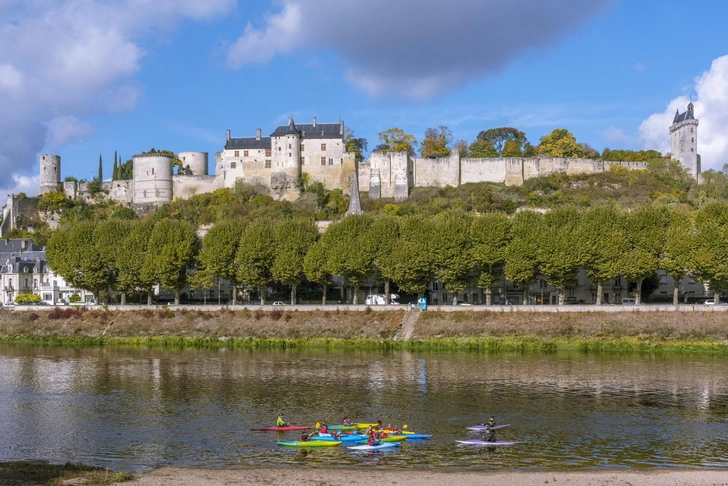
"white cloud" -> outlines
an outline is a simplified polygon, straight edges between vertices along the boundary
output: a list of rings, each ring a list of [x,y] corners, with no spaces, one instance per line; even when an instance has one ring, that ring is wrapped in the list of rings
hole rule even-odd
[[[140,98],[142,90],[129,80],[140,71],[140,61],[146,53],[140,42],[156,32],[174,29],[183,20],[207,21],[233,8],[237,0],[32,0],[0,0],[0,104],[3,108],[3,115],[0,119],[0,173],[11,174],[37,167],[36,153],[46,145],[60,145],[77,137],[90,135],[93,128],[83,119],[98,113],[132,109]],[[0,183],[0,188],[6,188],[17,181],[6,176]]]
[[[698,135],[698,151],[701,156],[702,170],[714,169],[719,170],[728,160],[728,55],[713,60],[710,69],[695,79],[694,91],[695,95],[693,100],[695,117],[699,120]],[[667,128],[671,125],[677,110],[684,112],[691,101],[688,96],[684,95],[671,100],[664,112],[653,114],[641,123],[639,130],[641,143],[645,149],[655,149],[664,153],[670,151],[670,136]]]
[[[365,2],[343,2],[339,0],[280,0],[280,12],[267,17],[264,26],[257,28],[249,24],[228,52],[228,63],[232,68],[254,62],[265,62],[277,55],[314,48],[335,51],[350,67],[346,79],[374,96],[397,96],[416,99],[426,98],[466,84],[475,79],[502,71],[515,59],[527,50],[548,48],[563,40],[585,22],[604,10],[614,0],[550,0],[452,0],[445,2],[438,0],[369,0]]]
[[[10,179],[9,184],[0,191],[0,197],[3,205],[4,205],[8,195],[12,194],[16,195],[22,192],[30,196],[37,195],[39,191],[40,179],[40,175],[28,176],[13,174]]]

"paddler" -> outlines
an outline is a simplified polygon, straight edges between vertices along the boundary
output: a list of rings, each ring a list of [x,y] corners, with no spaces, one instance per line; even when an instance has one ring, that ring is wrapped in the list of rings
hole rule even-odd
[[[308,435],[305,431],[301,433],[300,440],[302,442],[306,442],[311,440],[309,434]]]
[[[482,439],[485,442],[496,442],[496,437],[494,431],[488,426],[486,426],[485,433],[485,434]]]
[[[282,412],[279,412],[276,422],[276,426],[279,427],[283,427],[287,426],[287,423],[284,421]]]
[[[342,421],[342,425],[345,426],[351,426],[354,424],[349,420],[348,415],[349,414],[345,414],[343,419]]]
[[[320,428],[319,433],[323,435],[324,435],[328,434],[328,430],[327,425],[326,423],[323,423]]]
[[[492,415],[489,420],[485,423],[481,423],[480,425],[491,427],[495,427],[496,424],[494,415],[493,417]]]

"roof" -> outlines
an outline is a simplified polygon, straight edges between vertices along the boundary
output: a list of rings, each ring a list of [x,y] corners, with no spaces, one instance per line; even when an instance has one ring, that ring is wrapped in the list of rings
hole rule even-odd
[[[244,138],[230,138],[226,143],[225,148],[226,150],[233,149],[271,149],[271,137],[261,137],[259,140],[255,137],[246,137]]]
[[[694,104],[690,103],[687,108],[686,112],[682,113],[683,114],[679,113],[679,109],[677,109],[673,122],[673,124],[681,122],[686,120],[690,120],[694,119],[693,109],[693,105]]]
[[[9,252],[16,253],[28,251],[42,251],[44,248],[32,242],[31,238],[15,238],[13,239],[0,239],[0,253],[4,253]]]

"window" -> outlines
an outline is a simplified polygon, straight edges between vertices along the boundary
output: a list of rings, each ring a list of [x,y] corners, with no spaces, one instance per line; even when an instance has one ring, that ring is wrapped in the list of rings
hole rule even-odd
[[[321,151],[326,151],[326,145],[327,144],[323,143],[321,145]]]
[[[265,151],[265,155],[266,157],[270,157],[272,155],[271,153],[271,149],[266,149]]]
[[[300,165],[305,165],[305,159],[304,157],[300,157]]]
[[[300,151],[303,152],[305,151],[305,145],[302,144],[301,147]]]
[[[540,287],[541,289],[545,289],[547,286],[547,281],[543,279],[539,280]]]
[[[244,157],[248,157],[249,156],[249,152],[248,150],[244,150],[243,155]]]
[[[288,146],[289,150],[292,148],[292,144],[289,143],[289,148]]]
[[[321,165],[324,166],[326,165],[326,157],[321,157]]]
[[[266,159],[265,162],[265,168],[271,168],[271,161],[270,159]]]
[[[26,277],[24,280],[24,289],[28,290],[28,280]]]
[[[575,299],[576,297],[574,288],[571,288],[567,290],[567,298],[571,299]]]
[[[331,167],[334,163],[334,159],[333,158],[329,158],[329,164]]]
[[[37,278],[34,278],[33,283],[33,289],[36,290],[37,290],[38,287],[38,283]]]
[[[621,276],[619,276],[615,278],[615,287],[621,287]]]
[[[230,165],[231,170],[232,169],[236,169],[236,162],[234,161],[232,161]]]
[[[292,156],[292,155],[289,151],[289,156],[287,157],[291,158]]]
[[[239,151],[235,150],[237,151],[234,151],[234,155],[235,157],[239,157]]]

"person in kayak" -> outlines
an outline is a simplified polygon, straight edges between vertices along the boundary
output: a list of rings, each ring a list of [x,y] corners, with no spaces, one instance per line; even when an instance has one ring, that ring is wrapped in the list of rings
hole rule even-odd
[[[489,420],[485,423],[481,423],[480,425],[491,427],[494,427],[496,424],[494,416],[491,416]]]
[[[349,419],[347,414],[345,414],[343,419],[342,421],[342,425],[345,426],[353,426],[353,424]]]
[[[326,423],[323,423],[320,428],[319,433],[324,435],[328,434],[328,428]]]
[[[279,412],[276,422],[276,426],[279,427],[286,427],[288,424],[284,421],[282,412]]]
[[[301,433],[300,440],[302,442],[306,442],[311,440],[309,434],[304,431],[304,432]]]
[[[369,436],[368,443],[369,446],[374,446],[379,444],[379,441],[375,439],[375,437],[373,433]]]
[[[494,431],[488,425],[485,430],[485,434],[482,439],[485,442],[496,442],[497,440]]]

